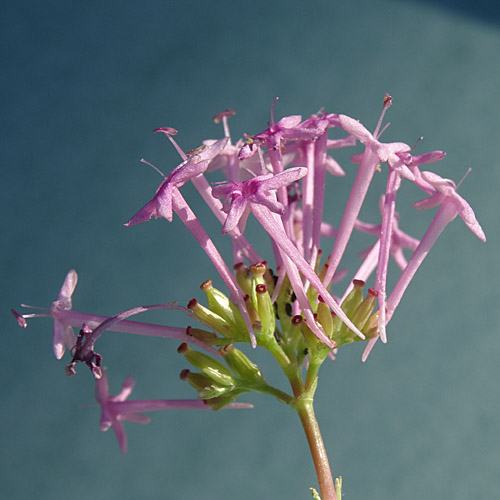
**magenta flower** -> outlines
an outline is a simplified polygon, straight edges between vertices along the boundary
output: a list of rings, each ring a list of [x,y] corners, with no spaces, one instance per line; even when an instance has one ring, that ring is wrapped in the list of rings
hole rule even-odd
[[[27,324],[26,319],[37,317],[53,317],[53,334],[52,341],[54,353],[57,359],[61,359],[65,351],[65,347],[72,348],[76,342],[76,337],[71,324],[65,321],[65,318],[72,308],[72,295],[76,287],[78,277],[75,270],[70,270],[67,275],[63,284],[59,292],[57,300],[53,302],[49,312],[45,309],[26,305],[21,306],[36,309],[40,309],[45,312],[39,313],[32,313],[23,315],[12,309],[13,313],[21,327],[26,328]],[[81,326],[81,322],[79,324],[75,326]]]
[[[192,336],[188,334],[186,328],[175,327],[127,320],[123,318],[118,321],[108,321],[109,317],[81,312],[72,310],[72,295],[76,287],[78,277],[75,270],[70,270],[67,275],[59,293],[57,300],[53,302],[50,310],[26,305],[21,306],[30,308],[39,309],[45,312],[37,313],[21,314],[15,310],[11,310],[22,329],[27,327],[26,319],[38,317],[53,317],[53,349],[57,359],[62,359],[66,346],[71,350],[76,347],[77,339],[72,328],[82,329],[86,325],[88,333],[99,326],[105,324],[105,330],[138,335],[177,339],[183,342],[188,342],[209,351],[216,356],[220,356],[217,350]],[[180,310],[197,320],[188,309],[177,306],[174,302],[132,309],[134,311],[141,312],[154,309],[165,309]]]
[[[120,449],[124,455],[127,451],[127,437],[122,422],[127,421],[144,424],[150,423],[151,419],[147,416],[142,414],[142,412],[162,410],[183,409],[210,409],[210,406],[203,400],[198,399],[192,400],[169,400],[165,399],[151,400],[128,400],[136,381],[129,375],[122,385],[122,390],[116,396],[110,396],[107,375],[103,372],[102,377],[96,381],[95,396],[101,408],[100,430],[106,431],[113,427]],[[253,405],[245,403],[231,403],[224,408],[252,408]]]
[[[263,205],[273,212],[282,215],[285,208],[276,198],[272,191],[290,184],[303,177],[308,171],[304,168],[298,167],[289,169],[277,175],[270,174],[258,176],[240,183],[230,183],[217,186],[212,189],[212,194],[215,198],[224,199],[224,210],[228,215],[223,226],[223,233],[229,232],[235,229],[241,220],[242,223],[240,229],[243,233],[247,216],[250,210],[249,203],[254,203]]]
[[[470,206],[457,192],[455,183],[449,179],[445,179],[434,173],[430,172],[422,172],[422,179],[438,191],[429,197],[413,204],[414,207],[421,210],[434,207],[440,205],[450,205],[455,213],[455,216],[459,215],[472,232],[482,241],[486,241],[485,234],[477,220],[473,210]]]
[[[162,217],[171,222],[173,215],[172,208],[174,188],[179,188],[187,182],[203,173],[208,167],[210,161],[222,151],[227,143],[228,139],[224,138],[205,148],[198,151],[175,168],[159,187],[153,199],[137,212],[124,226],[130,226],[147,221],[153,217],[157,218]],[[166,128],[156,130],[166,133],[168,137],[177,133],[176,129]]]

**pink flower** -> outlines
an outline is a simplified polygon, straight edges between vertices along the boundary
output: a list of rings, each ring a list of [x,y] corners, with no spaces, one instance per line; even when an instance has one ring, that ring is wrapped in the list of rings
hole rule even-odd
[[[136,423],[147,424],[152,420],[147,416],[142,414],[142,412],[162,410],[181,409],[211,409],[205,401],[200,399],[190,400],[169,400],[165,399],[151,400],[127,400],[131,394],[136,381],[129,375],[122,385],[122,390],[116,396],[110,396],[107,375],[103,372],[102,377],[96,381],[95,396],[101,408],[100,430],[105,431],[113,428],[122,453],[127,453],[127,439],[122,421],[131,421]],[[252,408],[254,405],[243,403],[231,403],[225,408]]]
[[[215,198],[224,199],[224,209],[228,215],[223,226],[223,233],[227,233],[235,229],[239,222],[242,221],[241,231],[243,231],[246,219],[250,209],[248,204],[253,203],[260,204],[267,207],[271,211],[280,215],[284,213],[284,206],[276,200],[276,196],[271,192],[277,189],[288,185],[303,177],[308,171],[304,168],[298,167],[289,169],[277,175],[271,174],[258,176],[240,183],[230,183],[217,186],[212,189],[212,194]]]
[[[201,149],[175,168],[159,187],[153,199],[137,212],[124,226],[130,226],[147,221],[153,217],[157,218],[162,217],[171,222],[173,217],[173,213],[172,208],[174,188],[179,188],[187,182],[205,172],[211,160],[219,154],[224,148],[227,143],[228,139],[224,138],[214,143],[207,147]],[[176,132],[173,128],[156,129],[167,134]]]
[[[65,319],[68,312],[71,312],[72,306],[72,295],[76,287],[78,277],[75,270],[70,270],[67,275],[59,292],[57,300],[53,302],[49,312],[45,309],[26,305],[21,306],[34,309],[40,309],[45,312],[39,313],[32,313],[23,315],[12,309],[12,312],[21,327],[26,328],[27,324],[26,319],[37,317],[52,317],[54,321],[53,326],[53,334],[52,341],[54,354],[58,360],[63,357],[66,346],[70,349],[76,344],[76,338],[72,326]],[[80,322],[78,326],[82,326]]]
[[[457,192],[455,183],[449,179],[445,179],[434,173],[430,172],[422,172],[422,178],[434,188],[438,191],[429,197],[413,204],[414,207],[420,210],[446,204],[452,206],[457,215],[459,215],[472,232],[481,240],[485,243],[486,239],[484,232],[481,227],[476,218],[473,210],[470,206]]]

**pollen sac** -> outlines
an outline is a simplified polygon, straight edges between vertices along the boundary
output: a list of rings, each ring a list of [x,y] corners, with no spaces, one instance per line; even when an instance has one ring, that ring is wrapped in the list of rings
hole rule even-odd
[[[187,361],[196,368],[200,370],[218,385],[226,387],[230,389],[234,388],[236,381],[230,369],[218,361],[212,358],[208,355],[191,349],[186,343],[182,343],[178,348],[178,352],[184,355]]]

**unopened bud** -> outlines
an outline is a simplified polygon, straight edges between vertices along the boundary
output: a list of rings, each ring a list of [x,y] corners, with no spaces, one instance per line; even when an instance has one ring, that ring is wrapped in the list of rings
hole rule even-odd
[[[377,299],[378,293],[372,289],[369,289],[367,295],[360,305],[357,308],[351,319],[356,327],[361,331],[363,330],[375,306]]]
[[[266,284],[259,284],[255,286],[256,298],[256,308],[261,324],[261,335],[269,336],[274,334],[275,328],[275,312]]]
[[[263,381],[263,376],[258,366],[251,361],[242,351],[236,348],[231,344],[230,344],[221,348],[220,351],[223,356],[225,361],[238,377],[244,380],[255,382],[256,381]]]
[[[224,365],[208,355],[192,349],[184,342],[178,347],[178,352],[184,355],[187,361],[200,370],[206,375],[212,379],[216,384],[228,387],[234,387],[235,380],[230,370]]]
[[[239,309],[235,304],[233,304],[227,296],[217,289],[213,287],[211,280],[207,280],[200,287],[206,294],[208,307],[211,311],[222,318],[239,332],[246,332],[246,325]]]
[[[186,329],[186,334],[193,337],[207,345],[215,345],[219,337],[214,333],[206,330],[195,328],[188,326]]]
[[[208,325],[225,337],[234,338],[236,333],[232,325],[230,324],[223,318],[209,309],[200,304],[194,297],[188,304],[188,308],[204,323]]]
[[[205,374],[201,373],[194,373],[186,369],[181,372],[180,376],[181,380],[185,380],[194,388],[198,391],[198,396],[202,399],[208,399],[220,396],[231,390],[231,387],[223,386],[218,385],[214,380]]]

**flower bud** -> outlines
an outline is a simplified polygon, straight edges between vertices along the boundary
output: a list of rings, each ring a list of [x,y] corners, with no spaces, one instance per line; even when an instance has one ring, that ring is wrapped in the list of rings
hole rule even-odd
[[[223,408],[234,401],[241,393],[237,391],[233,391],[228,393],[214,398],[206,399],[205,401],[208,406],[212,409],[217,411]]]
[[[216,345],[219,338],[215,333],[205,330],[188,326],[186,329],[186,335],[191,336],[207,345]]]
[[[236,334],[232,325],[231,325],[223,318],[209,309],[200,304],[194,297],[188,304],[188,308],[204,323],[208,325],[225,337],[234,338]]]
[[[372,289],[369,289],[366,297],[357,308],[351,319],[355,325],[362,331],[370,316],[375,306],[377,299],[378,293]]]
[[[239,332],[246,332],[246,326],[244,320],[238,307],[230,301],[228,297],[220,291],[212,286],[212,280],[207,280],[199,287],[206,293],[208,308],[213,312],[223,318]]]
[[[341,308],[350,319],[354,313],[356,309],[361,303],[363,299],[363,293],[362,289],[365,284],[363,281],[354,279],[353,282],[353,288],[347,296],[342,303]],[[348,332],[348,328],[342,320],[336,315],[333,320],[333,326],[335,334],[344,335]]]
[[[250,296],[252,292],[252,276],[247,266],[243,263],[239,263],[234,266],[236,280],[238,284],[245,294]]]
[[[329,306],[325,303],[321,297],[319,297],[319,301],[317,309],[317,319],[322,326],[324,330],[326,335],[330,338],[332,338],[334,330],[333,327],[333,318]]]
[[[232,343],[221,348],[220,351],[224,358],[224,359],[229,366],[238,377],[246,381],[257,382],[255,381],[263,382],[263,376],[258,366],[251,361],[243,352],[236,348]]]
[[[261,335],[269,336],[274,335],[275,325],[275,312],[266,284],[258,284],[255,288],[257,304],[257,310],[261,324]]]
[[[183,342],[178,348],[178,352],[184,355],[187,361],[200,370],[217,384],[225,387],[233,388],[235,384],[235,379],[232,373],[226,366],[212,358],[208,355],[194,350],[189,347],[187,343]]]
[[[181,372],[180,377],[181,379],[186,381],[194,388],[198,391],[198,396],[202,399],[209,399],[220,396],[232,389],[229,387],[218,385],[215,381],[208,376],[202,373],[194,373],[186,369]]]

